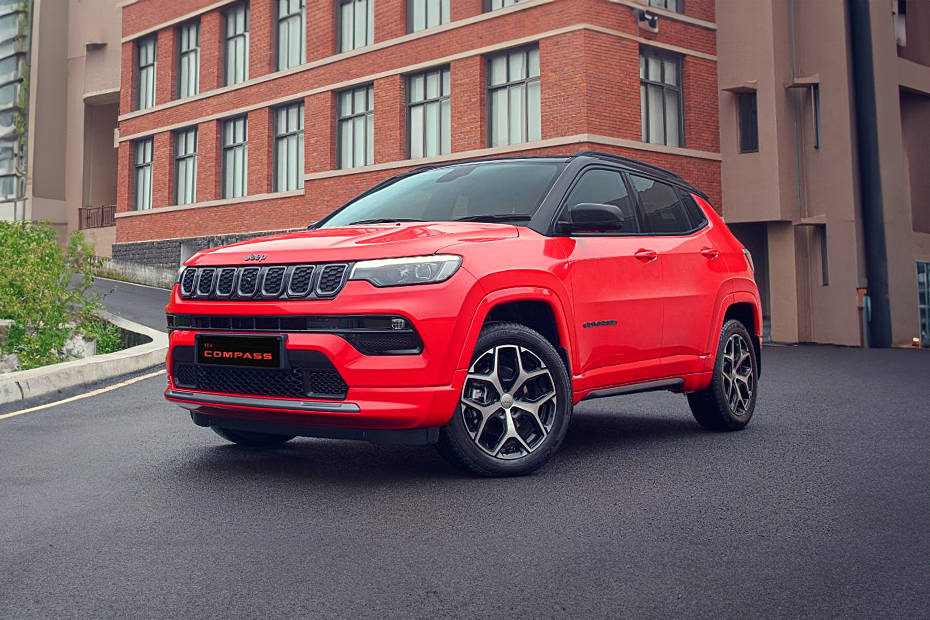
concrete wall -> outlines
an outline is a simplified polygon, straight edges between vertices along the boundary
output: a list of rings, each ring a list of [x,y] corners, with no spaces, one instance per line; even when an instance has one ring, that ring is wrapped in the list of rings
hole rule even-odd
[[[33,7],[33,23],[32,50],[30,58],[30,81],[28,131],[28,160],[26,185],[27,219],[48,220],[60,229],[66,229],[68,220],[65,205],[65,151],[62,147],[63,136],[67,136],[67,122],[65,108],[67,85],[67,73],[64,61],[67,49],[68,6],[58,0],[35,0]]]

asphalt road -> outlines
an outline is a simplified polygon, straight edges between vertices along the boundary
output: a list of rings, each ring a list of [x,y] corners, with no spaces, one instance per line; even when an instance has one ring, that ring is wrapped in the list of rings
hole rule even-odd
[[[154,329],[166,331],[165,308],[169,300],[169,292],[165,290],[149,287],[130,284],[114,280],[102,278],[94,278],[94,290],[100,295],[105,306],[111,311],[127,319]]]
[[[274,451],[244,451],[191,424],[185,411],[162,401],[163,375],[91,398],[0,421],[0,618],[92,617],[372,617],[927,617],[930,603],[930,352],[846,349],[829,347],[768,347],[766,352],[760,405],[748,430],[731,434],[704,433],[693,421],[682,396],[660,393],[593,401],[579,406],[563,448],[547,467],[527,479],[470,478],[446,464],[430,447],[375,446],[363,443],[301,439]]]

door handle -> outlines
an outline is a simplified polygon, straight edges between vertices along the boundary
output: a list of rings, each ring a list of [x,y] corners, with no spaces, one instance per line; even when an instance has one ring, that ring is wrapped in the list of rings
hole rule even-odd
[[[658,256],[657,252],[653,250],[642,249],[635,251],[634,257],[644,262],[650,262],[656,259]]]
[[[719,255],[719,250],[715,248],[703,248],[700,252],[703,256],[711,260],[716,259]]]

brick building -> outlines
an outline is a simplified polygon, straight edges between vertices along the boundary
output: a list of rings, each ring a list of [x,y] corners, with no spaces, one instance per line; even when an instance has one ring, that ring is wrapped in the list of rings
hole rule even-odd
[[[219,0],[129,0],[123,7],[115,259],[173,269],[194,250],[264,232],[302,228],[381,179],[422,164],[491,156],[569,153],[582,149],[602,149],[674,169],[720,204],[720,169],[714,0]]]

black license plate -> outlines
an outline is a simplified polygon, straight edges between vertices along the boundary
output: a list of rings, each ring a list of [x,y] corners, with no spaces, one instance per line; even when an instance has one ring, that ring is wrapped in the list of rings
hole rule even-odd
[[[197,359],[198,364],[254,367],[267,368],[280,368],[282,364],[284,341],[283,337],[210,335],[198,334],[196,343]]]

